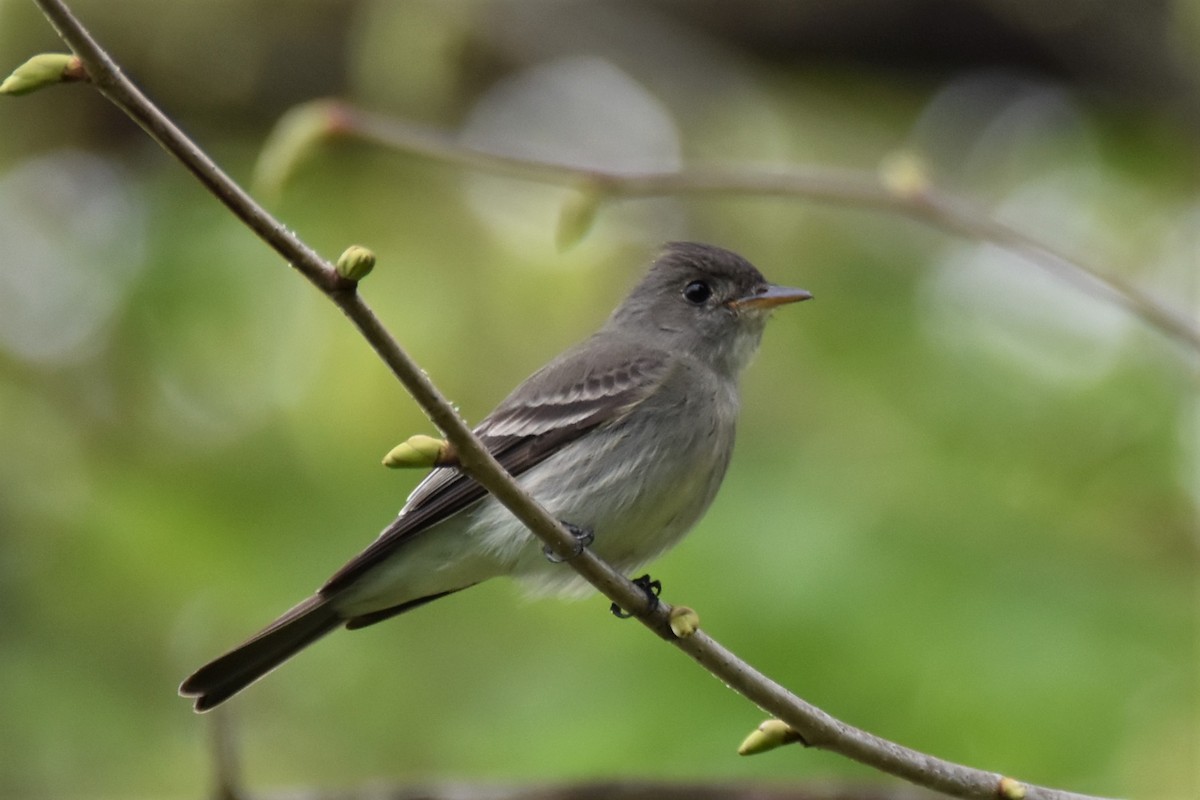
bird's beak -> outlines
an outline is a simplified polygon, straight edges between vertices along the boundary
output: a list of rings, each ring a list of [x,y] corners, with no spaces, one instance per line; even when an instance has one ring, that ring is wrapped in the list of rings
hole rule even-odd
[[[749,309],[764,310],[773,308],[777,306],[812,299],[812,294],[805,290],[777,285],[770,284],[760,287],[750,294],[736,299],[730,302],[729,306],[735,310],[744,310]]]

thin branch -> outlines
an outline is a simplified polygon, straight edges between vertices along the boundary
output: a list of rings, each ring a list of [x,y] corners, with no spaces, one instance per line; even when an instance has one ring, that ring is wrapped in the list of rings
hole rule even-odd
[[[333,268],[260,207],[175,127],[125,77],[60,0],[34,0],[80,59],[100,91],[141,125],[161,145],[186,166],[234,214],[334,301],[353,323],[433,421],[455,446],[464,469],[484,486],[539,538],[563,556],[571,555],[576,540],[526,493],[483,447],[450,404],[396,342],[357,293],[355,283],[339,278]],[[745,663],[702,631],[682,640],[674,637],[668,623],[669,608],[665,603],[649,610],[644,593],[588,550],[568,563],[611,600],[634,613],[646,626],[684,651],[720,680],[794,728],[809,745],[839,753],[925,787],[963,798],[990,798],[996,796],[1003,776],[944,761],[900,746],[850,726],[807,703]],[[1089,800],[1086,796],[1022,783],[1018,788],[1027,800]]]
[[[213,782],[211,793],[212,800],[242,800],[243,795],[239,788],[241,784],[241,772],[232,721],[228,709],[218,709],[212,716],[212,722],[210,726],[210,745],[213,769]]]
[[[920,175],[914,185],[892,187],[876,173],[841,169],[789,166],[764,170],[747,166],[697,167],[667,172],[633,173],[606,171],[560,163],[502,155],[463,145],[445,133],[417,126],[334,102],[330,107],[334,132],[357,137],[391,149],[470,169],[549,184],[579,186],[614,199],[695,194],[738,195],[811,200],[888,211],[966,238],[986,241],[1016,254],[1077,288],[1121,307],[1192,350],[1200,352],[1200,328],[1136,286],[1072,258],[1015,227],[994,218],[967,199],[930,185]]]
[[[330,791],[303,789],[254,795],[245,800],[928,800],[932,795],[907,786],[824,785],[816,784],[777,786],[748,783],[713,784],[627,780],[534,785],[497,785],[462,783],[398,786],[381,785],[356,789]]]

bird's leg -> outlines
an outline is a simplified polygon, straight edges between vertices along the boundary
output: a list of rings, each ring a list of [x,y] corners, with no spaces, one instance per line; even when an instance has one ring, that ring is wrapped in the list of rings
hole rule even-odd
[[[648,602],[647,613],[657,608],[659,602],[658,597],[663,589],[660,581],[652,579],[648,573],[631,581],[645,593]],[[620,619],[628,619],[635,614],[624,611],[615,601],[610,607],[612,614]]]
[[[560,522],[574,538],[576,542],[575,550],[568,556],[561,556],[548,545],[544,545],[542,549],[546,559],[552,563],[560,563],[571,560],[581,554],[594,540],[594,532],[590,529],[577,526],[565,521],[560,520]]]

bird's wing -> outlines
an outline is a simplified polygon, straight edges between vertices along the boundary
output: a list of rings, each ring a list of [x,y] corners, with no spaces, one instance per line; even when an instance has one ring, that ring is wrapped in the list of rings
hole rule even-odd
[[[668,377],[672,362],[666,354],[630,343],[614,343],[598,350],[588,348],[588,357],[579,358],[579,348],[567,352],[530,377],[477,426],[475,432],[487,449],[511,475],[520,475],[591,429],[620,419],[652,393]],[[381,533],[375,541],[333,575],[319,591],[327,596],[348,586],[387,557],[405,541],[472,504],[484,495],[487,490],[456,467],[437,468],[413,491],[399,517]]]

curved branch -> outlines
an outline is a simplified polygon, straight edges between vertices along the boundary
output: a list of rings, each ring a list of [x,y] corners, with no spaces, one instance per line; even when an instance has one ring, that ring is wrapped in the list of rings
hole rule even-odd
[[[739,195],[801,199],[876,209],[902,215],[955,235],[987,241],[1016,254],[1074,286],[1121,307],[1192,350],[1200,352],[1200,328],[1136,286],[1072,258],[1015,227],[998,220],[963,197],[927,184],[922,177],[895,187],[875,173],[842,169],[792,166],[764,170],[745,166],[689,168],[670,172],[630,173],[597,170],[565,164],[502,155],[462,145],[446,134],[332,102],[330,132],[353,136],[391,149],[475,170],[545,183],[584,187],[613,199],[693,194]]]
[[[236,216],[338,305],[432,420],[455,446],[463,468],[493,494],[540,539],[563,555],[572,554],[576,540],[526,493],[483,447],[451,405],[386,330],[358,293],[354,282],[340,278],[332,267],[250,198],[136,89],[60,0],[34,0],[80,59],[98,90],[141,125],[168,152],[183,163]],[[680,648],[716,677],[799,732],[807,744],[836,752],[930,789],[965,798],[996,797],[1002,780],[1001,775],[948,762],[901,746],[855,728],[810,705],[752,667],[702,631],[682,639],[674,637],[669,624],[669,608],[665,603],[648,610],[645,594],[589,550],[567,562],[607,597],[635,614],[651,631]],[[1090,800],[1084,795],[1019,783],[1020,794],[1029,800]]]

